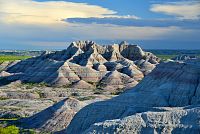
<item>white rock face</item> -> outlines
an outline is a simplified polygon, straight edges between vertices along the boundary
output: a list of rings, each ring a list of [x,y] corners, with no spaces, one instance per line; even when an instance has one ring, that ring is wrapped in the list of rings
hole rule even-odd
[[[119,96],[107,101],[94,103],[85,107],[77,113],[68,127],[68,128],[61,132],[70,134],[81,133],[135,133],[143,133],[141,134],[150,133],[190,133],[194,134],[200,132],[199,116],[200,118],[200,110],[199,106],[200,102],[200,61],[194,59],[194,61],[182,63],[178,62],[174,62],[162,63],[158,65],[156,69],[153,70],[151,74],[147,75],[136,87],[131,90],[129,90]]]
[[[1,71],[3,72],[0,72],[0,77],[6,77],[11,75],[11,74],[5,71]]]
[[[200,130],[199,124],[194,124],[198,122],[199,122],[200,111],[200,107],[186,107],[184,108],[174,108],[168,109],[164,108],[159,110],[163,112],[156,111],[150,112],[135,113],[137,114],[129,116],[128,116],[121,119],[108,120],[103,122],[96,123],[89,127],[83,134],[105,133],[121,133],[125,134],[140,133],[140,134],[153,133],[157,134],[158,133],[168,134],[172,133],[176,134],[177,133],[184,133],[195,134],[199,132]]]
[[[5,70],[9,67],[14,65],[18,63],[20,61],[18,60],[14,61],[8,61],[0,62],[0,71]]]
[[[44,82],[52,86],[66,86],[68,87],[77,83],[81,80],[82,84],[87,85],[86,83],[91,83],[95,85],[100,85],[100,81],[102,81],[102,78],[106,79],[107,74],[112,71],[117,71],[124,75],[128,75],[128,79],[133,79],[134,83],[130,84],[127,80],[125,83],[121,76],[119,81],[123,82],[118,84],[115,88],[121,87],[125,87],[127,83],[133,86],[145,76],[143,75],[152,71],[159,61],[159,59],[152,54],[143,51],[139,46],[135,45],[129,45],[123,41],[120,45],[117,44],[106,46],[97,45],[97,44],[91,41],[77,41],[79,42],[74,42],[65,50],[61,51],[57,51],[53,53],[46,51],[40,56],[21,61],[11,66],[6,67],[5,72],[1,73],[0,75],[5,78],[8,82],[13,81],[19,80],[23,82],[28,82],[39,83]],[[134,64],[135,60],[145,60],[149,65],[137,66]],[[9,73],[14,75],[7,77]],[[109,82],[105,85],[109,86]],[[77,87],[82,87],[80,86],[74,86]]]

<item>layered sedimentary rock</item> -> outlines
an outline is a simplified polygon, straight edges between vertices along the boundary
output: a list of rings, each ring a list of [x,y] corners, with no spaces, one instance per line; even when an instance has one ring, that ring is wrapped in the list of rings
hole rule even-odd
[[[78,111],[84,106],[86,105],[86,104],[75,99],[67,98],[42,111],[28,118],[25,118],[18,121],[19,127],[36,129],[39,130],[50,132],[58,131],[64,129],[69,124],[73,117],[76,113]]]
[[[150,73],[155,67],[155,64],[153,64],[143,59],[140,60],[136,61],[135,60],[135,64],[140,68],[140,72],[141,70],[145,76],[146,75]]]
[[[46,51],[40,56],[21,61],[16,64],[7,67],[1,75],[8,81],[14,81],[19,80],[23,82],[27,82],[40,83],[44,82],[52,86],[66,86],[68,87],[72,85],[75,87],[81,87],[80,85],[84,83],[85,87],[90,86],[86,83],[89,83],[95,85],[100,85],[101,79],[106,79],[105,77],[109,76],[110,72],[117,71],[123,76],[127,75],[127,79],[134,81],[132,84],[134,85],[140,80],[147,74],[152,71],[159,61],[159,59],[151,53],[145,52],[138,46],[136,45],[127,44],[126,42],[122,42],[121,44],[117,44],[105,46],[98,45],[91,41],[79,41],[77,42],[73,42],[67,49],[62,51],[50,52]],[[120,83],[115,87],[124,87],[130,81],[122,82],[124,81],[122,77],[120,77]],[[145,63],[137,64],[134,63],[142,60]],[[10,77],[6,75],[11,74]],[[109,85],[109,83],[106,84]]]
[[[0,62],[0,71],[5,70],[9,67],[14,65],[20,61],[18,60],[14,61],[8,61]]]
[[[194,60],[195,61],[179,62],[174,62],[162,63],[147,76],[135,87],[131,90],[127,91],[119,96],[107,101],[94,103],[85,107],[77,113],[68,127],[68,128],[61,132],[70,134],[77,133],[134,133],[181,133],[190,133],[194,134],[200,132],[199,116],[200,118],[200,61]]]
[[[11,75],[11,74],[5,71],[1,71],[3,72],[0,72],[0,77],[6,77]]]
[[[83,134],[104,133],[111,133],[128,134],[137,133],[141,134],[154,133],[161,133],[168,134],[175,133],[173,134],[179,133],[183,133],[194,134],[199,133],[200,129],[200,128],[197,122],[199,122],[200,107],[185,107],[184,109],[178,108],[163,108],[150,112],[137,113],[133,115],[125,117],[121,119],[108,120],[106,121],[93,124],[90,128],[86,130]]]
[[[81,80],[77,82],[76,82],[71,86],[72,88],[85,89],[94,89],[95,88],[94,85],[88,83],[82,80]]]
[[[131,78],[127,75],[119,72],[115,70],[116,71],[112,71],[108,73],[104,76],[100,82],[100,86],[105,89],[108,90],[112,91],[111,90],[126,88],[128,86],[130,87],[131,84],[133,88],[136,84],[137,85],[138,82],[136,81],[132,78]]]

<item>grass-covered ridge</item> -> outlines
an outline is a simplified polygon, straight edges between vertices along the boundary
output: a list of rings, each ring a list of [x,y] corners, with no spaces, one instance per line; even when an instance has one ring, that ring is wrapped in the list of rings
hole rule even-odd
[[[155,55],[163,60],[171,59],[177,56],[178,55],[157,55],[159,54]]]
[[[0,55],[0,62],[9,61],[22,60],[29,58],[31,58],[31,56],[21,56],[7,55]]]

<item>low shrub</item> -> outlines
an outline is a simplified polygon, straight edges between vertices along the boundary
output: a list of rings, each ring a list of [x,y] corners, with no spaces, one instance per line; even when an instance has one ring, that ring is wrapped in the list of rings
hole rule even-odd
[[[95,96],[85,96],[87,97],[81,97],[77,99],[80,101],[82,101],[95,99]]]
[[[93,90],[94,92],[94,94],[103,94],[103,90],[101,89],[97,89]]]
[[[119,88],[114,92],[111,92],[111,95],[118,95],[124,92],[126,90]]]
[[[72,95],[70,96],[80,96],[80,94],[75,92],[70,94]]]
[[[2,127],[0,127],[0,134],[19,134],[20,132],[19,128],[13,125],[12,126]]]
[[[21,129],[15,126],[16,125],[12,125],[10,126],[4,127],[0,126],[0,134],[36,134],[36,132],[34,130],[30,129]]]
[[[9,99],[8,97],[0,97],[0,100],[4,100]]]

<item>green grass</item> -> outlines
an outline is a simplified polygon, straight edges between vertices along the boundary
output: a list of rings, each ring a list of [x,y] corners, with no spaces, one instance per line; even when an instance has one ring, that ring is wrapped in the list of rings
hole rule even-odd
[[[34,92],[38,94],[40,98],[45,98],[45,94],[39,90],[38,90]]]
[[[12,122],[11,124],[8,122],[13,121],[15,121],[19,119],[19,118],[6,119],[2,118],[4,119],[0,119],[0,134],[36,134],[36,131],[32,129],[26,129],[17,127],[17,124],[15,123],[13,124]]]
[[[21,129],[14,125],[9,126],[5,127],[0,126],[0,134],[36,134],[36,132],[34,130],[30,129]]]
[[[6,100],[10,98],[6,97],[2,97],[1,95],[0,100]]]
[[[18,118],[0,118],[0,121],[14,121],[20,119]]]
[[[0,62],[9,61],[22,60],[29,58],[31,58],[31,56],[20,56],[6,55],[0,55]]]
[[[13,125],[12,126],[4,127],[0,127],[0,134],[19,134],[20,132],[19,128]]]
[[[22,86],[25,86],[26,89],[31,89],[35,87],[47,87],[48,85],[48,84],[44,82],[38,83],[26,82],[28,83],[22,83]],[[21,86],[21,85],[20,84],[20,86]]]
[[[158,57],[162,59],[163,60],[171,59],[172,58],[176,56],[177,55],[155,55]]]

